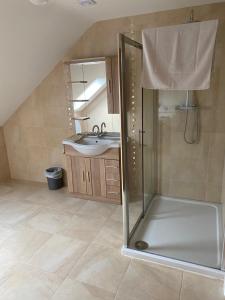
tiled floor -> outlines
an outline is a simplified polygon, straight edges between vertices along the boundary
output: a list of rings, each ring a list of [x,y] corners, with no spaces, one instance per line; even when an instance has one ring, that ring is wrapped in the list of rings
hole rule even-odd
[[[49,299],[56,300],[220,300],[225,299],[223,295],[223,282],[189,273],[140,261],[134,260],[121,256],[120,249],[122,242],[122,214],[121,207],[71,198],[64,189],[59,191],[48,191],[46,185],[12,182],[0,185],[0,300],[45,300]]]

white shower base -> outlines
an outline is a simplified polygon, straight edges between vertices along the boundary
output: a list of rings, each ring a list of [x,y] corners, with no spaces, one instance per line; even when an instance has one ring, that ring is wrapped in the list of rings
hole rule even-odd
[[[185,265],[194,264],[209,268],[220,269],[222,256],[223,244],[222,205],[211,203],[165,197],[160,196],[156,196],[153,200],[152,204],[146,216],[139,226],[134,235],[131,242],[131,248],[135,249],[135,242],[141,240],[149,243],[149,248],[143,253],[152,255],[156,260],[160,257],[168,258],[167,262],[175,260],[188,263]],[[123,249],[124,254],[129,254],[129,249]],[[136,257],[140,251],[132,250]]]

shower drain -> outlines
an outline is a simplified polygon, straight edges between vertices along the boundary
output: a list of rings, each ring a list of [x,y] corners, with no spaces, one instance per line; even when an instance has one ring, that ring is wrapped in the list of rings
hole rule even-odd
[[[145,250],[149,248],[149,246],[147,242],[143,241],[137,241],[135,244],[136,249],[141,250]]]

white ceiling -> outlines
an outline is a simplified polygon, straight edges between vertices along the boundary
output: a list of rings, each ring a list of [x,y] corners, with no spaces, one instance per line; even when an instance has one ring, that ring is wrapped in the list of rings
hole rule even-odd
[[[81,7],[76,0],[51,0],[47,6],[34,6],[27,0],[0,0],[0,35],[1,39],[0,54],[0,126],[2,126],[10,116],[25,99],[30,95],[32,91],[51,70],[54,66],[64,55],[67,51],[90,25],[99,20],[139,14],[188,6],[219,2],[218,0],[97,0],[98,4],[93,7]]]

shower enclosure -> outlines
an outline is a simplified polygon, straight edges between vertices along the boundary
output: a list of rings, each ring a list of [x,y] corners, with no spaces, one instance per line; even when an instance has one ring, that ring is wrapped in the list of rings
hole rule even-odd
[[[184,124],[184,113],[176,108],[183,104],[178,98],[185,99],[185,93],[173,93],[166,94],[162,91],[142,89],[141,84],[142,58],[142,45],[121,33],[119,46],[120,68],[121,123],[122,149],[122,181],[124,228],[124,246],[122,252],[126,255],[144,259],[223,278],[223,238],[222,207],[221,203],[213,203],[208,200],[202,201],[201,194],[193,194],[193,197],[179,197],[179,190],[189,175],[194,178],[196,175],[190,159],[183,160],[182,155],[187,150],[183,151],[184,143],[188,148],[187,152],[205,151],[204,147],[198,151],[200,145],[185,144],[182,130],[178,127],[173,133],[175,137],[171,136],[171,131],[167,123],[174,129],[174,118],[177,124]],[[174,109],[173,113],[170,107],[165,104],[165,97],[175,100]],[[185,186],[186,190],[197,189],[194,183]],[[165,178],[168,167],[170,163],[170,174]],[[175,149],[170,144],[171,140],[174,140]],[[173,161],[175,165],[180,159],[180,164],[173,168]],[[183,178],[176,178],[181,174]],[[196,156],[196,161],[200,160]]]

